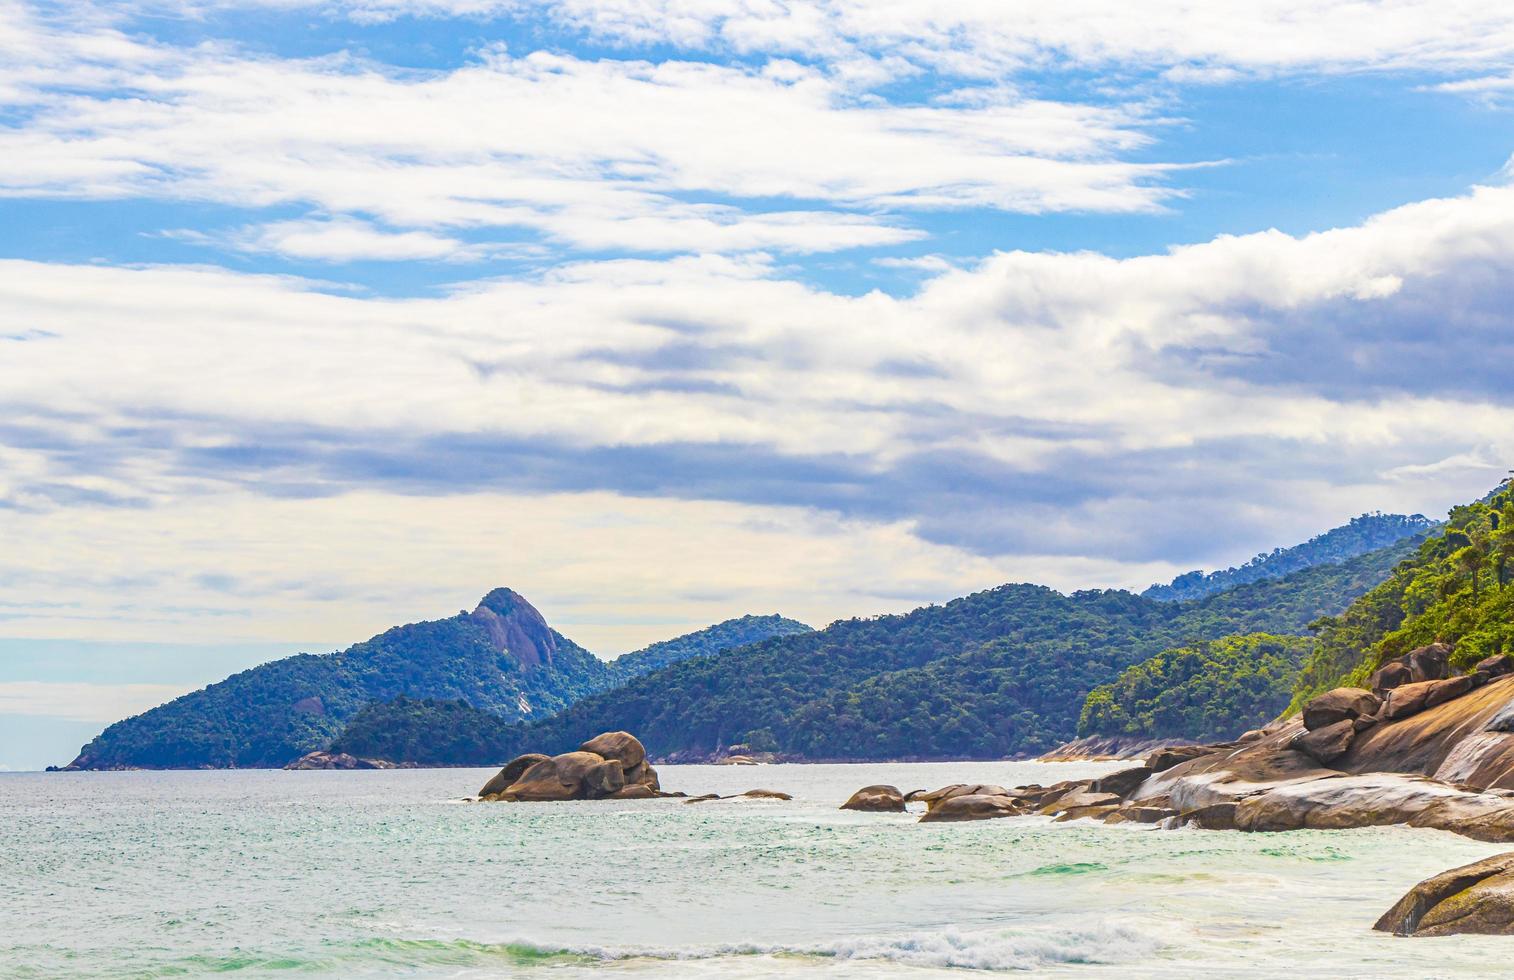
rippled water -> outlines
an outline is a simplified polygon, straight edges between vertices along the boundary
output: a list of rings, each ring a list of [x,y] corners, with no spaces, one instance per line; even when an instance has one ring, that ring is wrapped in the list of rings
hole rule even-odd
[[[851,814],[835,809],[853,789],[887,781],[907,790],[959,781],[1041,783],[1106,771],[1110,766],[1021,763],[659,768],[665,787],[693,792],[780,788],[797,799],[686,804],[676,800],[516,805],[459,803],[489,775],[488,771],[103,773],[0,775],[0,976],[175,976],[237,970],[249,975],[423,976],[927,976],[991,970],[1134,976],[1209,975],[1391,976],[1506,975],[1514,938],[1395,939],[1370,931],[1371,923],[1409,886],[1432,873],[1506,849],[1437,832],[1393,829],[1253,835],[1012,819],[970,824],[918,825],[913,815]]]

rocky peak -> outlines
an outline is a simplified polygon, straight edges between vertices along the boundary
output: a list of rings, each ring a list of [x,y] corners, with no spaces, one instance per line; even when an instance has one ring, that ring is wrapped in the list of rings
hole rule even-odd
[[[552,664],[557,645],[556,639],[545,619],[525,598],[508,588],[496,588],[484,597],[469,618],[484,628],[492,644],[497,650],[511,654],[524,670]]]

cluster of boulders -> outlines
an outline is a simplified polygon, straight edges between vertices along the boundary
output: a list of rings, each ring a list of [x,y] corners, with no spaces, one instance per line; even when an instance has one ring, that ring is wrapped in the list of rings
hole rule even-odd
[[[1383,664],[1370,678],[1371,690],[1342,687],[1327,692],[1311,701],[1302,712],[1303,729],[1289,745],[1327,767],[1349,751],[1358,734],[1381,723],[1398,721],[1462,696],[1501,676],[1514,673],[1514,657],[1502,654],[1489,657],[1478,664],[1471,673],[1453,676],[1450,672],[1451,646],[1436,642]]]
[[[645,749],[640,741],[627,732],[609,732],[597,736],[582,744],[577,751],[551,756],[533,753],[522,755],[505,765],[478,793],[483,801],[548,801],[610,799],[643,799],[675,795],[662,793],[656,771],[648,763]]]
[[[1094,779],[1064,781],[1048,786],[1034,784],[1009,788],[993,784],[953,784],[934,790],[916,790],[905,794],[892,785],[874,785],[859,789],[840,809],[868,812],[906,812],[909,803],[923,803],[926,809],[919,822],[958,822],[1037,814],[1051,816],[1060,822],[1092,817],[1108,823],[1155,823],[1181,814],[1162,798],[1135,801],[1133,797],[1149,776],[1217,750],[1216,746],[1168,746],[1153,753],[1146,764]]]

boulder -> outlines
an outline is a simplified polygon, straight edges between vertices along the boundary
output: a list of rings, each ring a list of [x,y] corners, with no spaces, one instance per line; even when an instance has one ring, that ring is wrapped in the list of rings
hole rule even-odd
[[[643,784],[628,784],[608,795],[606,799],[651,799],[660,796],[657,791]]]
[[[632,735],[623,731],[614,731],[600,734],[579,746],[579,751],[618,761],[625,772],[631,770],[646,761],[646,752],[642,743]]]
[[[1402,936],[1440,936],[1461,933],[1514,935],[1514,853],[1505,853],[1436,875],[1416,885],[1376,922],[1374,929]]]
[[[1066,822],[1079,819],[1101,819],[1109,816],[1118,811],[1118,804],[1112,803],[1085,805],[1075,806],[1061,812],[1055,817],[1053,822]]]
[[[932,808],[940,801],[958,796],[973,795],[1007,796],[1011,794],[1004,787],[992,784],[951,784],[934,791],[912,793],[910,799],[922,801]]]
[[[1417,682],[1443,679],[1449,676],[1449,666],[1452,649],[1448,644],[1438,642],[1413,650],[1402,659],[1411,671],[1412,681]]]
[[[1391,661],[1378,669],[1369,680],[1369,685],[1376,694],[1381,697],[1388,691],[1409,683],[1413,680],[1411,670],[1404,664],[1397,661]]]
[[[1193,826],[1206,830],[1237,830],[1236,818],[1238,805],[1234,802],[1216,802],[1180,814],[1180,819],[1184,824]]]
[[[590,767],[584,775],[581,784],[585,797],[592,799],[603,798],[609,796],[625,787],[626,783],[624,771],[619,760],[607,759],[597,765]]]
[[[879,784],[858,789],[839,809],[869,812],[904,812],[906,809],[904,797],[896,786]]]
[[[1082,791],[1064,794],[1051,802],[1041,806],[1038,812],[1048,815],[1054,815],[1078,808],[1117,805],[1121,802],[1119,797],[1112,793],[1102,793],[1090,791]]]
[[[1327,765],[1346,753],[1349,749],[1355,734],[1354,722],[1350,720],[1342,720],[1312,731],[1306,730],[1298,734],[1289,744],[1290,748],[1305,753],[1321,764]]]
[[[1407,717],[1424,709],[1426,699],[1437,681],[1421,681],[1401,685],[1390,690],[1386,695],[1381,713],[1383,720],[1394,721]]]
[[[660,782],[656,771],[645,760],[625,772],[625,785],[643,785],[654,791],[660,790]]]
[[[1486,658],[1478,663],[1474,669],[1474,673],[1490,679],[1514,673],[1514,658],[1507,654],[1498,654]]]
[[[559,801],[577,799],[581,788],[578,780],[566,781],[559,777],[556,760],[550,757],[532,765],[524,771],[519,779],[498,795],[503,799],[527,801]]]
[[[1106,816],[1105,822],[1110,824],[1123,823],[1130,823],[1153,824],[1180,814],[1177,810],[1169,807],[1153,806],[1141,806],[1125,805]]]
[[[791,795],[783,792],[765,789],[753,789],[737,795],[744,798],[769,799],[786,801],[794,799]]]
[[[1476,685],[1472,676],[1468,675],[1461,675],[1433,682],[1425,700],[1425,707],[1430,708],[1462,696],[1472,690]]]
[[[1305,728],[1314,731],[1344,721],[1354,721],[1358,717],[1374,715],[1382,704],[1381,699],[1370,691],[1358,688],[1342,687],[1327,692],[1311,700],[1303,709],[1303,720]]]
[[[1003,795],[966,794],[939,800],[920,818],[920,822],[956,822],[981,820],[1015,816],[1026,812],[1022,804],[1012,797]]]
[[[1112,793],[1123,798],[1136,790],[1154,771],[1151,767],[1142,766],[1123,770],[1093,780],[1089,790],[1098,793]]]
[[[1159,750],[1147,758],[1146,765],[1155,773],[1160,773],[1193,759],[1216,752],[1216,747],[1211,746],[1191,745],[1189,746],[1174,746]]]
[[[548,756],[536,753],[530,753],[516,757],[508,763],[481,788],[478,795],[482,797],[501,793],[518,780],[527,769],[539,762],[548,760]]]

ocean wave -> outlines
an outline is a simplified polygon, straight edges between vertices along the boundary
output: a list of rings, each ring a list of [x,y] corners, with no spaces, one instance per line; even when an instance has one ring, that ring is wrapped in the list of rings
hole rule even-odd
[[[1097,925],[1081,929],[1061,930],[967,931],[954,928],[892,935],[861,936],[814,944],[737,944],[679,947],[612,947],[540,944],[526,941],[492,944],[463,940],[370,940],[360,945],[390,961],[410,959],[460,966],[495,961],[516,967],[580,965],[636,960],[686,961],[763,956],[775,956],[858,961],[880,960],[916,967],[995,971],[1027,971],[1062,964],[1110,964],[1145,958],[1161,946],[1148,932],[1117,925]]]

